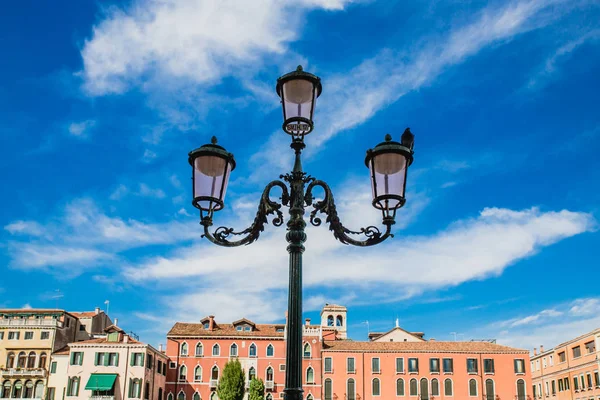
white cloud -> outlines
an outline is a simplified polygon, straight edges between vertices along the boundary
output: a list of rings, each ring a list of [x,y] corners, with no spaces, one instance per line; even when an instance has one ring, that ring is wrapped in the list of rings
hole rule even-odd
[[[520,326],[530,325],[534,324],[554,318],[562,316],[564,313],[560,311],[553,309],[547,309],[539,312],[535,314],[524,317],[512,319],[511,320],[499,322],[499,326],[512,328]]]
[[[34,221],[25,221],[19,220],[9,224],[4,227],[4,229],[13,235],[24,235],[39,236],[43,235],[44,231],[43,227],[38,223]]]
[[[118,200],[122,198],[127,194],[129,190],[128,189],[126,185],[120,184],[112,193],[109,197],[112,200]]]
[[[32,309],[32,306],[28,303],[26,303],[20,308],[25,309]]]
[[[89,137],[90,131],[96,124],[96,120],[86,120],[79,122],[74,122],[69,125],[68,130],[70,135],[80,138],[85,138]]]
[[[297,31],[303,20],[304,8],[342,9],[348,0],[306,0],[302,1],[278,0],[258,0],[251,2],[244,0],[226,0],[219,2],[207,0],[137,0],[127,11],[114,7],[107,10],[105,18],[93,28],[92,38],[86,41],[81,53],[84,65],[82,75],[85,81],[85,89],[92,95],[124,92],[133,84],[142,84],[147,80],[184,79],[200,84],[213,85],[223,76],[256,70],[260,67],[263,56],[285,53],[287,44],[297,38]]]
[[[154,198],[161,199],[165,197],[165,192],[161,189],[157,189],[151,188],[146,184],[141,182],[139,186],[139,190],[138,194],[143,197],[149,197]]]
[[[574,302],[572,306],[569,310],[569,314],[576,316],[585,316],[600,315],[600,298],[587,298],[585,299],[579,299]]]
[[[156,152],[153,151],[148,149],[145,149],[145,150],[142,157],[142,161],[146,163],[149,163],[153,161],[157,156]]]

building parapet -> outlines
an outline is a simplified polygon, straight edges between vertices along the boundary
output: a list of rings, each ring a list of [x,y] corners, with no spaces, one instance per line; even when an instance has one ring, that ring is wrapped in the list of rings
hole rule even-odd
[[[0,319],[0,327],[33,327],[37,326],[44,327],[56,327],[61,328],[63,327],[62,322],[54,319]]]
[[[304,325],[303,326],[303,336],[313,336],[320,337],[321,335],[321,327],[308,327]]]
[[[33,369],[11,368],[4,368],[0,370],[0,375],[3,377],[38,377],[45,378],[47,370],[43,369]]]

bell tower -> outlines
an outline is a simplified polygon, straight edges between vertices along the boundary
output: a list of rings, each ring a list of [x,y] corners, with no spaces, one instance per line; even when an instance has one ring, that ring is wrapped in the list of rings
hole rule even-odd
[[[321,326],[324,328],[333,328],[337,331],[336,338],[341,339],[347,339],[347,308],[344,306],[326,303],[321,312]]]

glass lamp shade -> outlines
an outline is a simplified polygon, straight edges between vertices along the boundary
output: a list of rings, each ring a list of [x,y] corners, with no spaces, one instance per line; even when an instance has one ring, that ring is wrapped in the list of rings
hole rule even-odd
[[[370,173],[372,186],[373,206],[383,212],[384,216],[392,216],[397,209],[402,207],[405,203],[405,195],[407,174],[408,168],[411,164],[413,160],[413,152],[412,148],[414,143],[412,133],[407,129],[403,135],[402,143],[392,141],[390,135],[386,135],[385,142],[381,143],[374,148],[368,151],[365,161],[366,166],[370,169]],[[413,139],[409,140],[409,134]]]
[[[216,144],[216,139],[214,136],[211,144],[207,144],[189,153],[188,161],[192,167],[193,177],[193,197],[192,204],[201,211],[212,212],[220,210],[224,207],[224,200],[231,171],[235,168],[235,163],[233,155],[229,153],[222,147]]]
[[[322,86],[318,77],[312,74],[303,71],[301,66],[298,66],[297,70],[289,73],[279,78],[277,84],[276,90],[281,99],[284,119],[283,130],[290,135],[298,137],[302,137],[312,131],[314,126],[313,121],[313,115],[317,97],[321,94]]]

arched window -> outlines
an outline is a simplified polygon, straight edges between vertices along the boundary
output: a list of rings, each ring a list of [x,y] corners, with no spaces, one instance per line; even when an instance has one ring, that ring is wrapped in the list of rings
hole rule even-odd
[[[188,344],[185,342],[183,342],[180,347],[180,355],[183,356],[187,356],[188,354]]]
[[[22,381],[18,380],[14,383],[13,388],[13,393],[12,397],[15,398],[22,398],[23,386]]]
[[[487,379],[485,383],[486,396],[486,400],[495,400],[495,392],[494,383],[492,379]]]
[[[252,343],[249,348],[249,357],[256,357],[257,355],[257,349],[255,344],[253,343]]]
[[[40,380],[38,380],[35,385],[35,389],[34,396],[36,398],[41,399],[43,398],[44,386],[43,382]]]
[[[174,400],[174,398],[173,393],[169,393],[167,396],[167,400]]]
[[[36,353],[32,351],[31,351],[28,356],[27,367],[32,369],[35,368],[36,364]]]
[[[219,369],[216,365],[212,367],[211,372],[211,380],[218,380],[219,378]]]
[[[200,396],[198,392],[195,392],[193,396],[193,400],[200,400]]]
[[[185,382],[187,379],[187,368],[185,365],[181,365],[179,370],[179,374],[178,379],[180,382]]]
[[[328,378],[326,378],[324,384],[324,400],[332,400],[332,380]]]
[[[341,326],[339,327],[343,326],[343,317],[341,316],[337,316],[336,319],[336,326]]]
[[[327,318],[327,326],[334,326],[334,317],[331,315],[330,314]]]
[[[47,354],[44,352],[43,351],[40,355],[38,364],[38,368],[45,368],[46,366]]]
[[[256,371],[254,367],[250,367],[249,372],[249,381],[253,380],[251,379],[256,379]]]
[[[396,395],[399,396],[404,396],[405,394],[405,388],[404,381],[401,377],[400,379],[397,379],[396,386]]]
[[[265,400],[273,400],[273,397],[271,393],[268,393],[265,398]]]
[[[469,382],[469,395],[472,396],[478,396],[477,383],[478,382],[474,379],[471,379]]]
[[[439,396],[439,383],[438,379],[435,378],[431,380],[431,395],[434,396]]]
[[[303,357],[306,358],[310,358],[311,356],[311,347],[309,343],[305,343],[304,347],[303,348]]]
[[[306,398],[306,400],[314,400],[314,396],[313,398],[312,394],[309,393]]]
[[[414,378],[410,380],[409,387],[409,395],[412,396],[417,396],[418,394],[418,383],[416,379]]]
[[[347,400],[356,400],[356,396],[355,383],[354,379],[350,378],[347,382]]]
[[[215,356],[219,356],[220,354],[220,346],[218,344],[214,344],[212,348],[212,355]]]
[[[197,365],[194,370],[194,381],[199,382],[203,381],[202,380],[202,367],[199,365]]]
[[[78,396],[80,379],[79,377],[73,377],[69,379],[67,387],[67,395],[70,396]]]
[[[444,395],[447,396],[453,396],[453,384],[452,380],[448,378],[449,379],[445,379],[444,384]]]
[[[1,388],[0,394],[0,398],[10,398],[11,388],[12,388],[11,383],[10,381],[6,380],[3,384]]]
[[[218,400],[218,396],[216,392],[213,392],[210,397],[210,400]]]
[[[178,394],[177,396],[177,400],[185,400],[186,396],[184,391],[182,389]]]
[[[421,378],[420,383],[420,399],[423,400],[429,400],[429,387],[428,382],[426,378]]]
[[[26,366],[27,361],[27,357],[26,353],[22,351],[22,352],[19,353],[18,358],[17,367],[20,368],[25,368]]]
[[[372,382],[372,395],[375,396],[379,396],[380,394],[380,381],[378,378],[374,378]]]
[[[230,347],[230,356],[233,357],[237,357],[238,353],[238,348],[236,344],[234,342]]]
[[[517,400],[526,400],[525,384],[524,380],[520,379],[518,380],[517,381]],[[562,382],[560,379],[559,382]]]
[[[307,369],[306,376],[306,382],[309,384],[313,384],[314,382],[314,372],[313,368],[309,366]]]
[[[199,357],[203,356],[203,346],[201,342],[198,342],[195,348],[195,354],[198,358]]]
[[[274,355],[274,348],[272,344],[269,344],[266,349],[266,353],[267,357],[273,357]]]
[[[7,368],[14,368],[15,358],[15,353],[13,352],[9,352],[7,356],[6,367]]]
[[[273,368],[269,366],[266,371],[266,381],[271,382],[273,381]]]
[[[163,389],[160,387],[159,386],[158,393],[158,400],[163,400]]]
[[[25,382],[25,388],[23,397],[26,398],[33,398],[34,386],[33,382],[29,380]]]

